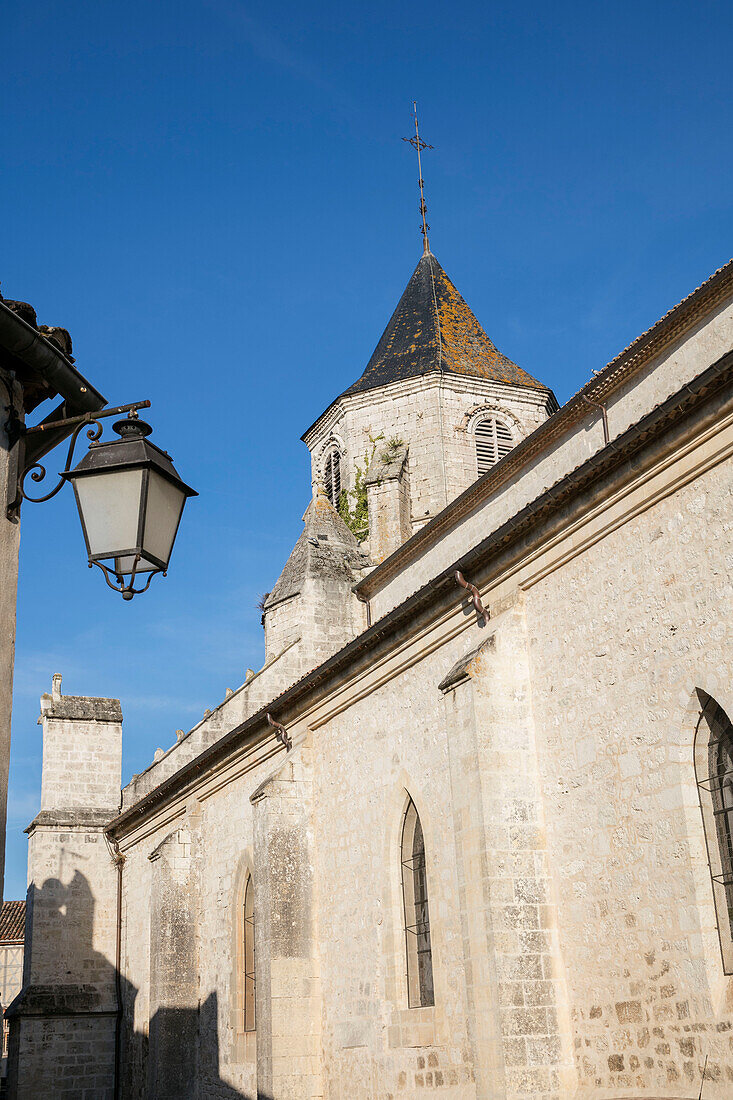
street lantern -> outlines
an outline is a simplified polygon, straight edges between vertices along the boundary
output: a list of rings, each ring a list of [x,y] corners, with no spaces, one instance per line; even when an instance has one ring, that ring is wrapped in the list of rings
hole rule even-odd
[[[113,423],[113,429],[121,438],[109,441],[92,440],[87,453],[74,469],[65,471],[62,477],[73,485],[87,549],[89,564],[100,566],[108,584],[129,601],[137,593],[146,591],[155,573],[166,573],[186,498],[198,495],[180,479],[168,454],[146,439],[152,430],[132,409],[127,418]],[[149,574],[144,588],[134,589],[135,578],[141,574]]]

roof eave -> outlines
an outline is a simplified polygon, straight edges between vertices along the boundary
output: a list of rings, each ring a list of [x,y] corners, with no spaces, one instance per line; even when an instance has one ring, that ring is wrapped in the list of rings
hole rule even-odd
[[[10,309],[4,302],[0,301],[0,347],[15,359],[46,382],[53,391],[49,396],[59,395],[68,403],[69,415],[97,411],[106,405],[106,399],[87,379],[83,377],[70,360],[48,339]]]

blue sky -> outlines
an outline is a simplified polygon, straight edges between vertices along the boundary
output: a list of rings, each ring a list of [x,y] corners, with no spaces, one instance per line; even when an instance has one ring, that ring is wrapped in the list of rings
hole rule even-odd
[[[263,660],[257,596],[271,587],[299,532],[310,489],[308,455],[298,437],[337,394],[359,376],[420,254],[415,163],[401,137],[411,133],[411,100],[418,97],[424,137],[436,147],[424,159],[432,248],[500,350],[555,389],[560,402],[730,257],[733,225],[733,127],[729,76],[733,23],[731,3],[495,3],[249,4],[231,0],[26,3],[4,12],[1,293],[33,302],[41,321],[70,329],[78,367],[115,404],[149,397],[156,441],[171,452],[181,475],[201,493],[187,508],[168,578],[156,580],[147,594],[127,605],[88,570],[71,493],[23,509],[6,897],[25,894],[26,826],[39,808],[41,747],[37,699],[60,671],[66,693],[117,696],[124,706],[124,780],[194,723]]]

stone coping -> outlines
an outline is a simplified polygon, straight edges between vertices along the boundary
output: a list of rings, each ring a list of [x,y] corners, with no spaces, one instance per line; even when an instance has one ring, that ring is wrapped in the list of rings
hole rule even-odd
[[[69,810],[41,810],[34,818],[25,830],[26,834],[40,826],[88,829],[92,828],[103,829],[119,812],[119,807],[115,806],[108,809],[88,809],[83,807]]]
[[[96,697],[61,696],[57,698],[48,694],[41,696],[41,709],[43,718],[52,718],[64,720],[82,720],[121,723],[123,719],[120,701],[112,698]]]

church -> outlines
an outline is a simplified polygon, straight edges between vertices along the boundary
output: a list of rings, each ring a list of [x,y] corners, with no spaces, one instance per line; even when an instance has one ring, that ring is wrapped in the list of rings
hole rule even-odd
[[[23,989],[10,1008],[9,1091],[13,1100],[412,1100],[516,1100],[733,1097],[733,263],[724,266],[618,355],[561,408],[550,389],[497,349],[430,249],[426,247],[367,366],[304,432],[314,485],[302,533],[262,605],[265,663],[120,791],[123,700],[65,695],[60,674],[42,697],[43,771],[40,810],[31,823]]]

